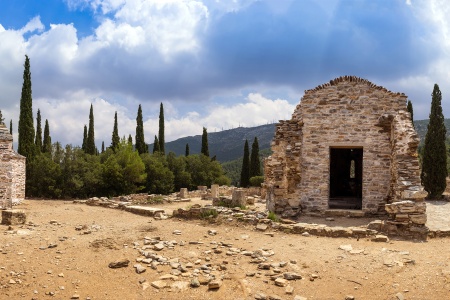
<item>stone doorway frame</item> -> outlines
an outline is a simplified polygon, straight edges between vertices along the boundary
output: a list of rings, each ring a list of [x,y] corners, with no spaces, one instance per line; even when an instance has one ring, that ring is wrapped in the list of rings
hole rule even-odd
[[[364,147],[360,145],[329,145],[329,151],[328,190],[328,209],[362,210],[363,204],[363,180],[364,172],[363,168],[364,162]],[[336,173],[335,173],[339,163],[350,163],[344,167],[349,169],[348,170]],[[341,176],[349,177],[347,179],[341,180],[344,184],[340,185],[342,190],[339,190],[339,181],[337,178]],[[344,155],[349,156],[345,159],[348,161],[340,160],[336,160],[336,155]],[[353,179],[351,173],[351,161],[353,161]],[[355,155],[355,159],[351,159],[351,155]],[[331,180],[333,176],[335,180]]]

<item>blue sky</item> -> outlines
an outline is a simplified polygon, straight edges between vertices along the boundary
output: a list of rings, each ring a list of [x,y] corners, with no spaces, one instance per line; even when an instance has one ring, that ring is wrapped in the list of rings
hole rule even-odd
[[[352,0],[303,1],[287,0],[197,0],[1,0],[0,8],[0,107],[7,122],[12,119],[16,131],[25,53],[30,57],[33,88],[33,110],[40,108],[43,120],[48,119],[53,141],[81,145],[83,126],[88,123],[89,107],[93,102],[97,145],[110,143],[114,113],[118,111],[119,135],[135,134],[137,107],[142,103],[146,141],[150,143],[157,132],[159,103],[164,102],[167,141],[184,136],[201,134],[203,126],[210,132],[241,126],[254,126],[290,118],[304,91],[342,75],[357,75],[393,91],[407,93],[414,106],[416,119],[428,118],[433,84],[438,83],[442,90],[444,114],[450,118],[450,107],[446,106],[449,93],[450,47],[450,25],[447,21],[450,5],[444,0],[382,0],[378,1]]]

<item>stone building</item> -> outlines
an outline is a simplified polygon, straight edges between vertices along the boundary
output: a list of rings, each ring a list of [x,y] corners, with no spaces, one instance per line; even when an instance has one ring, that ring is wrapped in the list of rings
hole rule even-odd
[[[417,152],[419,141],[406,107],[407,95],[392,92],[367,80],[352,76],[343,76],[305,92],[290,120],[281,120],[277,125],[274,139],[271,145],[273,153],[265,162],[265,184],[267,205],[269,210],[284,216],[296,216],[303,212],[314,212],[325,213],[330,210],[341,209],[355,212],[358,216],[390,212],[396,225],[401,224],[408,226],[415,222],[421,228],[426,220],[424,194],[420,179],[420,170]]]
[[[0,124],[0,209],[10,209],[12,205],[19,202],[25,198],[25,165],[26,159],[24,156],[20,155],[13,150],[12,147],[13,138],[6,126],[4,124]]]

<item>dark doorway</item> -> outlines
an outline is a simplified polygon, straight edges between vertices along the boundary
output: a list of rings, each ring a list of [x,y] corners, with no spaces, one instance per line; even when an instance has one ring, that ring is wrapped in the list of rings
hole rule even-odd
[[[363,154],[363,148],[330,148],[330,183],[329,208],[342,209],[362,209],[362,176]]]

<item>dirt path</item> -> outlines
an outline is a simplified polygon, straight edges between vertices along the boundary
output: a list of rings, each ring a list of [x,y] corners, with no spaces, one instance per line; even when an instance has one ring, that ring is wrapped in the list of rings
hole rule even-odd
[[[423,243],[403,241],[392,241],[388,243],[376,243],[363,239],[328,238],[285,234],[276,232],[270,235],[254,231],[253,227],[237,223],[225,224],[211,224],[203,221],[170,219],[158,221],[122,211],[61,201],[26,201],[18,207],[27,211],[30,220],[35,226],[15,226],[11,231],[6,225],[0,225],[0,299],[69,299],[79,297],[79,299],[254,299],[261,293],[276,299],[293,299],[297,296],[313,299],[345,299],[348,294],[357,299],[429,299],[448,299],[450,294],[450,239],[433,239]],[[217,278],[222,287],[213,291],[203,284],[196,288],[189,287],[193,278],[198,278],[201,284],[209,277]],[[161,238],[162,251],[152,250],[153,245],[144,245],[145,238]],[[130,262],[127,268],[110,269],[108,263],[127,258]],[[275,277],[291,278],[289,274],[301,275],[303,279],[279,281],[287,286],[275,286]],[[147,270],[139,275],[133,266],[137,262]],[[162,281],[167,287],[157,289],[151,285],[157,281]],[[153,259],[153,265],[144,257],[142,250]],[[208,230],[217,230],[217,235],[208,234]],[[159,279],[164,275],[172,279]]]

